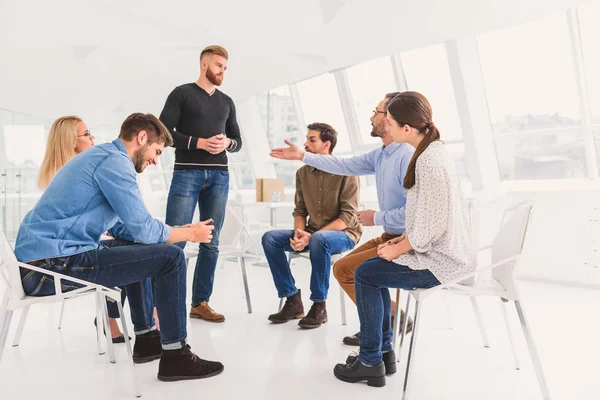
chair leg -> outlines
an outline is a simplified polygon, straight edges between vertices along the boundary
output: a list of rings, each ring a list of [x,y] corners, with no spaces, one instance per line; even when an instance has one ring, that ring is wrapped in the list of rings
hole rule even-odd
[[[487,332],[484,325],[481,314],[479,306],[475,298],[476,297],[470,297],[471,302],[475,317],[481,334],[483,343],[485,348],[489,348],[490,347]]]
[[[102,306],[102,310],[103,318],[102,318],[104,330],[106,333],[105,337],[106,337],[108,356],[109,354],[109,360],[112,364],[116,363],[111,331],[110,326],[108,311],[106,301],[107,301],[107,297],[103,295],[99,292],[97,292],[97,296],[99,297],[99,301]]]
[[[405,317],[403,322],[403,326],[401,336],[400,344],[397,353],[397,360],[401,359],[400,358],[400,354],[402,349],[408,322],[409,310],[411,300],[411,296],[410,293],[407,293],[407,301],[405,309]]]
[[[248,312],[249,314],[252,313],[252,308],[249,290],[249,288],[246,271],[245,261],[244,257],[238,257],[238,261],[241,270],[246,299]]]
[[[62,327],[62,325],[64,313],[65,308],[66,300],[63,300],[61,307],[60,315],[59,320],[58,327],[59,331]]]
[[[414,325],[409,347],[408,359],[407,360],[405,376],[403,388],[403,393],[402,400],[408,400],[408,385],[411,372],[411,365],[413,362],[413,358],[415,354],[415,348],[417,339],[418,331],[420,320],[420,311],[419,307],[421,302],[418,299],[415,304]],[[406,319],[408,319],[408,315],[406,314]]]
[[[278,312],[281,311],[282,308],[284,303],[284,298],[281,298],[279,303]]]
[[[135,396],[140,399],[141,393],[139,383],[135,369],[135,365],[133,361],[133,354],[128,332],[127,324],[125,321],[125,316],[121,302],[117,301],[116,303],[118,307],[119,313],[120,318],[122,322],[122,327],[125,343],[128,353],[128,358],[131,370],[132,376],[132,380],[134,391]]]
[[[15,347],[19,346],[20,341],[24,328],[25,322],[27,318],[30,306],[27,306],[22,310],[19,322],[12,346]]]
[[[507,307],[508,300],[501,298],[501,307],[508,335],[509,340],[515,363],[516,370],[520,370],[520,362],[515,344],[514,336],[514,332],[508,318]]]
[[[100,298],[98,290],[96,290],[95,302],[96,308],[96,320],[97,340],[97,344],[98,354],[101,355],[106,354],[103,350],[101,342],[102,342],[102,335],[105,334],[103,331],[103,319],[101,311],[102,307],[100,303]],[[106,336],[110,333],[106,332]]]
[[[396,308],[393,318],[394,316],[394,323],[392,327],[393,332],[392,343],[392,347],[394,351],[397,349],[398,335],[399,320],[400,310],[401,309],[400,304],[400,289],[396,289]]]
[[[7,339],[13,312],[12,310],[8,310],[8,294],[5,294],[4,298],[0,306],[0,361],[1,361],[3,353]]]
[[[550,395],[547,383],[544,374],[540,358],[531,333],[530,328],[523,310],[520,301],[514,301],[515,305],[523,331],[527,345],[529,350],[533,365],[544,400],[550,400]]]
[[[345,300],[345,293],[341,285],[339,289],[340,293],[340,303],[341,313],[342,325],[347,325],[346,303]]]

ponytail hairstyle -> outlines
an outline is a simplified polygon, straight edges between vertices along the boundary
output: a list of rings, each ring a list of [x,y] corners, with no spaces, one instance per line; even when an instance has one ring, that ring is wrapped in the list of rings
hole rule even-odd
[[[388,112],[397,123],[401,126],[407,125],[418,130],[424,137],[416,149],[408,167],[404,181],[405,190],[413,187],[415,183],[416,162],[418,158],[427,148],[431,143],[440,139],[440,132],[434,124],[432,120],[432,109],[430,103],[423,95],[417,92],[407,91],[399,94],[388,102]]]

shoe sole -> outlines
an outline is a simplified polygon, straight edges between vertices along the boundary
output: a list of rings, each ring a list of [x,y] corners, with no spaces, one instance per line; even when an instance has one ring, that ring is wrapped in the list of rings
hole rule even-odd
[[[267,319],[270,321],[276,324],[280,324],[288,322],[291,320],[296,319],[300,319],[305,317],[305,315],[303,314],[299,314],[295,316],[294,316],[289,319],[285,320],[276,320],[269,318]]]
[[[380,377],[358,378],[350,378],[343,376],[339,374],[334,370],[334,375],[339,379],[345,382],[352,383],[362,382],[366,380],[368,386],[375,387],[383,387],[386,385],[386,381],[385,376]]]
[[[301,323],[297,324],[302,328],[307,329],[314,329],[319,327],[328,322],[328,320],[326,319],[320,324],[315,325],[299,324]]]
[[[219,323],[224,322],[225,320],[225,318],[219,319],[208,319],[201,316],[201,315],[189,313],[189,317],[195,319],[200,319],[208,322]]]
[[[135,364],[141,364],[150,362],[161,358],[161,354],[157,354],[159,355],[156,355],[140,358],[133,357],[133,360]]]
[[[223,366],[220,370],[205,375],[197,376],[165,376],[157,375],[157,377],[160,381],[167,382],[172,382],[184,380],[190,380],[203,379],[215,376],[223,372],[224,368]]]

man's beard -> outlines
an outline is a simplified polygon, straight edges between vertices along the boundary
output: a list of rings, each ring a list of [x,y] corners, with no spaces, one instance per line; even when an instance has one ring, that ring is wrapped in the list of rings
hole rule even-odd
[[[383,133],[378,129],[374,126],[372,126],[371,137],[376,137],[380,138],[383,137]]]
[[[305,149],[305,152],[312,153],[314,154],[314,152],[307,147],[303,148]]]
[[[220,86],[222,83],[223,79],[222,75],[219,79],[216,74],[215,74],[209,69],[207,69],[206,74],[207,79],[213,84],[216,86]]]
[[[133,160],[136,172],[141,174],[144,170],[146,166],[147,160],[143,160],[143,155],[149,146],[150,145],[146,144],[139,149],[135,151]]]

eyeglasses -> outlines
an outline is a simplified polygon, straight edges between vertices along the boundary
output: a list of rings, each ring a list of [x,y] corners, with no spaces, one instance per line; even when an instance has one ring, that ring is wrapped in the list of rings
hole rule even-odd
[[[373,111],[373,114],[382,113],[382,114],[386,114],[386,111],[382,111],[375,109],[371,110]]]
[[[90,131],[86,131],[85,133],[81,135],[77,135],[77,137],[91,137],[93,136],[91,132]]]

